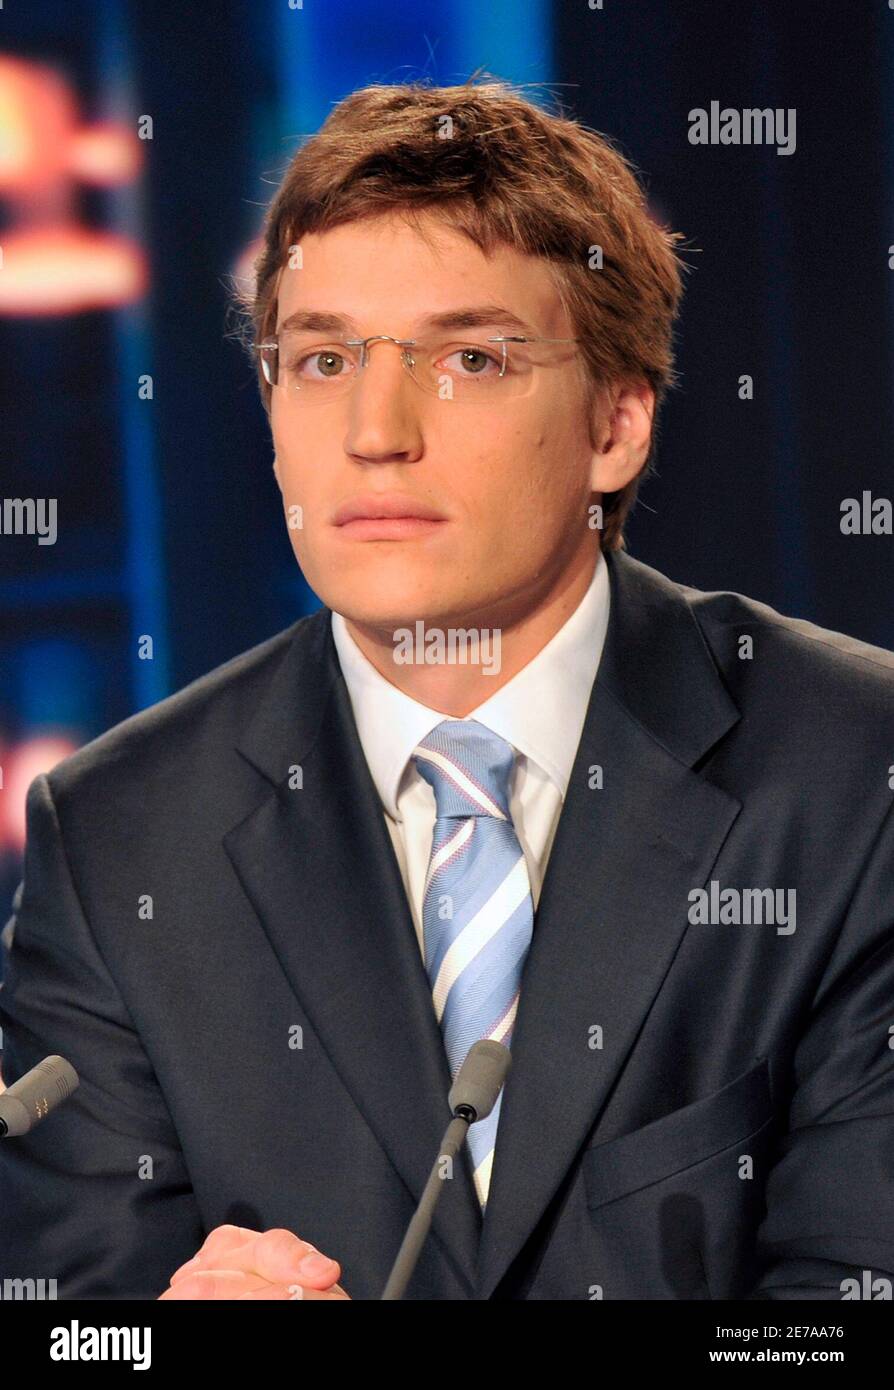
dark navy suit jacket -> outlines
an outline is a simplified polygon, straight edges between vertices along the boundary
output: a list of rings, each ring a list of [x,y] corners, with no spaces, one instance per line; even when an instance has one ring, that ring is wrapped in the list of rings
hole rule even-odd
[[[447,1184],[409,1296],[419,1299],[621,1299],[840,1298],[843,1278],[894,1274],[894,654],[783,616],[740,595],[684,589],[622,552],[608,556],[612,589],[610,628],[545,877],[525,972],[486,1215],[483,1221],[465,1161]],[[378,1298],[449,1119],[447,1062],[402,880],[358,737],[324,609],[87,745],[30,787],[25,875],[4,938],[7,952],[0,1008],[7,1085],[49,1052],[67,1056],[82,1078],[74,1098],[28,1135],[0,1146],[0,1275],[58,1279],[59,1297],[154,1297],[217,1224],[288,1228],[342,1262],[344,1288],[355,1299]],[[795,890],[796,922],[693,922],[693,893],[712,891]]]

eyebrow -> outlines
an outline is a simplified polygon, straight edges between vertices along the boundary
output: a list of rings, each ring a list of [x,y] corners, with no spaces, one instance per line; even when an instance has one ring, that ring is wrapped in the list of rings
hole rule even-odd
[[[502,305],[486,304],[465,307],[433,314],[416,321],[419,328],[456,329],[494,327],[536,336],[536,329]],[[358,332],[356,322],[348,316],[324,311],[298,310],[287,317],[279,327],[278,332],[294,329],[327,333]]]

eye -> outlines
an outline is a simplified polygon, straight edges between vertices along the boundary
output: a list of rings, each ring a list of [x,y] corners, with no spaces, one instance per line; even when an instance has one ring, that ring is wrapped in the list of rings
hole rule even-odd
[[[455,366],[451,366],[451,370],[455,370],[463,375],[493,375],[487,368],[492,367],[499,373],[502,366],[502,355],[480,347],[470,345],[453,349],[443,357],[446,365],[451,365],[451,359],[457,359]]]
[[[309,365],[316,367],[322,377],[339,377],[346,364],[342,354],[328,349],[323,352],[310,353],[310,357],[303,357],[301,367]]]
[[[288,369],[309,380],[324,380],[336,378],[343,374],[345,369],[349,365],[342,353],[326,348],[317,350],[299,357],[292,363],[288,364]]]

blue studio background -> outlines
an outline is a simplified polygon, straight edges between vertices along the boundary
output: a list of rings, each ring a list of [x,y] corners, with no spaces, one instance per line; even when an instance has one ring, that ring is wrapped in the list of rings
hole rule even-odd
[[[449,86],[479,68],[516,82],[550,84],[570,113],[614,138],[644,175],[655,213],[688,238],[689,273],[679,334],[680,386],[664,407],[658,466],[627,531],[631,553],[689,585],[740,590],[794,615],[894,648],[890,536],[842,536],[840,501],[867,491],[890,499],[894,329],[894,12],[886,0],[756,0],[604,0],[602,10],[583,0],[303,0],[226,0],[191,6],[142,0],[44,0],[0,9],[0,83],[36,73],[38,98],[0,98],[0,149],[34,146],[26,177],[11,175],[0,153],[0,244],[47,230],[65,250],[61,264],[84,267],[95,249],[107,275],[107,307],[40,304],[39,283],[0,298],[0,496],[58,499],[58,542],[38,547],[33,536],[0,534],[0,925],[20,872],[24,787],[58,756],[292,622],[317,605],[294,563],[271,470],[270,442],[249,359],[227,334],[228,281],[259,230],[263,209],[300,137],[319,127],[333,103],[361,84],[427,78]],[[720,105],[797,109],[797,151],[784,157],[770,147],[695,147],[687,141],[689,109]],[[42,164],[41,141],[59,148],[38,116],[48,69],[68,94],[70,128],[135,130],[145,114],[153,120],[135,172],[110,140],[78,144],[67,173]],[[126,245],[115,274],[102,236]],[[741,374],[754,376],[754,400],[738,399]],[[152,634],[153,660],[140,660],[138,637]],[[143,259],[145,282],[135,295],[132,267]],[[149,374],[153,399],[141,399],[135,382]]]

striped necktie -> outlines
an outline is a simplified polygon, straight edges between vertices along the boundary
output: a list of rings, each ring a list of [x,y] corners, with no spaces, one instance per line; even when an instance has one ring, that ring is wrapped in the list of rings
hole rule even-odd
[[[474,720],[441,722],[414,750],[412,758],[421,776],[434,788],[436,819],[423,903],[425,961],[453,1078],[474,1042],[489,1037],[510,1046],[519,997],[522,970],[532,935],[534,910],[526,863],[509,812],[508,788],[515,755],[510,744]],[[470,1127],[468,1136],[476,1189],[483,1209],[486,1204],[503,1093],[490,1115]]]

